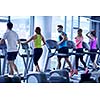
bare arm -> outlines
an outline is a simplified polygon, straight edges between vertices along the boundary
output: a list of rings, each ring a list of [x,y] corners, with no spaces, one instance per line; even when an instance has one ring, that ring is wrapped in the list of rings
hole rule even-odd
[[[43,45],[47,44],[46,43],[44,38],[41,34],[42,37]]]
[[[93,40],[93,39],[90,34],[90,33],[89,31],[86,35],[88,38]]]
[[[62,39],[59,43],[58,41],[58,45],[67,40],[68,40],[67,36],[64,34],[61,35]]]
[[[79,40],[76,44],[77,47],[83,40],[83,38],[79,38]],[[76,36],[76,38],[77,38],[77,37]]]
[[[77,44],[76,42],[76,46],[78,46],[81,42],[80,40]]]
[[[20,44],[20,40],[17,40],[17,44]]]
[[[33,36],[26,41],[25,43],[29,43],[31,41],[36,39],[36,35]]]
[[[0,44],[4,44],[5,42],[4,38],[3,40],[2,38],[0,41]]]

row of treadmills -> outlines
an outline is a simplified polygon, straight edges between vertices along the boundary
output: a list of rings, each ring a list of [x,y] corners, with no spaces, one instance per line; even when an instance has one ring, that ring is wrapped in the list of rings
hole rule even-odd
[[[2,54],[0,54],[0,62],[2,58],[3,60],[4,58],[2,70],[1,69],[1,63],[0,66],[0,83],[99,83],[100,81],[100,74],[99,70],[96,72],[91,72],[92,68],[88,69],[91,71],[89,73],[85,74],[84,75],[84,70],[81,69],[83,68],[79,68],[79,70],[78,75],[73,75],[70,79],[69,76],[69,69],[67,68],[65,68],[65,62],[62,69],[61,70],[57,69],[58,70],[52,70],[48,68],[48,65],[49,59],[53,57],[54,56],[58,55],[67,56],[64,54],[59,54],[57,53],[58,47],[57,42],[54,40],[47,40],[46,43],[47,48],[49,52],[48,51],[47,59],[44,70],[44,72],[33,72],[33,67],[32,67],[34,63],[33,64],[33,60],[34,52],[30,52],[30,48],[32,51],[32,47],[28,47],[30,46],[28,44],[24,44],[23,42],[27,40],[25,39],[21,39],[22,43],[21,43],[21,47],[19,46],[18,48],[20,57],[22,57],[24,64],[25,69],[23,73],[18,75],[12,75],[14,76],[7,74],[5,74],[5,70],[7,66],[7,68],[8,74],[9,72],[9,67],[7,65],[6,60],[7,56],[6,58],[6,54],[7,50],[6,52],[7,46],[6,48],[6,43],[1,45],[0,44],[0,49],[2,52]],[[73,41],[68,41],[67,44],[69,49],[72,49],[72,51],[68,54],[69,56],[76,55],[75,50],[75,43],[74,45]],[[20,53],[21,48],[22,49],[24,50],[24,53]],[[86,48],[86,44],[84,44]],[[53,48],[53,53],[52,51]],[[30,68],[30,73],[29,71]]]

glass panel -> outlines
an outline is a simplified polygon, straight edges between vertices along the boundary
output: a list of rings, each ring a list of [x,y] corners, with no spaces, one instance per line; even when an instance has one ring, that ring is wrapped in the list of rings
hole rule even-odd
[[[2,38],[4,33],[6,32],[7,26],[8,16],[0,16],[0,38]]]
[[[6,31],[7,27],[7,23],[6,22],[4,23],[5,22],[0,22],[0,38],[3,38],[3,36]]]
[[[3,36],[6,31],[7,28],[7,21],[9,20],[7,19],[4,21],[4,19],[0,20],[0,38],[3,38]],[[0,66],[1,66],[1,72],[3,67],[3,62],[4,62],[4,59],[0,59],[1,60]],[[0,50],[0,54],[1,54],[1,50]],[[1,18],[0,18],[1,19]]]
[[[66,16],[52,16],[52,31],[51,38],[57,41],[58,41],[59,32],[58,34],[57,30],[57,25],[63,25],[63,29],[64,29],[65,17]],[[56,68],[57,66],[57,56],[55,56],[51,58],[51,68]]]
[[[82,17],[80,17],[80,28],[82,28],[83,32],[84,41],[88,43],[89,41],[90,40],[86,37],[86,33],[90,31],[90,20],[89,22],[88,18]]]
[[[75,43],[75,38],[77,35],[77,30],[79,29],[73,29],[73,39],[72,39]]]
[[[30,16],[11,16],[11,21],[14,25],[13,29],[17,32],[20,38],[23,38],[27,39],[30,35]]]
[[[58,35],[59,35],[57,31],[57,25],[61,24],[62,25],[64,26],[64,22],[65,16],[53,16],[52,19],[52,34],[51,35],[52,39],[57,40],[58,40]]]
[[[0,16],[0,20],[4,20],[8,21],[8,16]]]
[[[73,27],[78,27],[78,16],[73,16]]]
[[[13,24],[13,30],[16,31],[19,36],[20,40],[21,38],[28,39],[30,35],[30,16],[11,16],[11,21]],[[24,63],[22,58],[18,55],[16,61],[15,62],[18,68],[19,72],[22,72],[23,73],[25,68]],[[22,51],[23,51],[23,50],[22,49]]]
[[[66,32],[69,40],[71,40],[71,24],[72,16],[67,16],[67,21],[66,25],[67,23],[66,28]]]

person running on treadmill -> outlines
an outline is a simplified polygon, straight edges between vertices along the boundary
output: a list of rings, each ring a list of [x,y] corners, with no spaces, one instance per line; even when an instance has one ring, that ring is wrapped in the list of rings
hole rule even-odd
[[[83,42],[82,29],[78,29],[77,34],[76,38],[75,36],[76,48],[76,53],[83,53],[83,49],[82,42]],[[86,65],[86,64],[83,59],[83,55],[76,55],[75,57],[76,69],[74,73],[77,74],[78,74],[78,66],[79,58],[80,60],[84,66],[85,68],[85,73],[89,72],[88,71],[88,69]]]
[[[86,35],[90,40],[89,44],[90,46],[90,52],[97,52],[97,42],[96,31],[94,30],[95,31],[91,31],[86,34]],[[95,62],[96,54],[90,54],[90,58],[94,66],[93,71],[95,71],[99,70],[99,66],[98,68],[97,65]]]
[[[17,43],[20,43],[18,35],[15,31],[12,30],[13,26],[14,25],[10,22],[8,22],[7,25],[7,30],[5,34],[4,32],[3,40],[2,38],[0,42],[1,44],[5,42],[6,39],[7,41],[7,56],[8,64],[10,68],[10,72],[9,73],[10,75],[14,75],[14,69],[16,71],[19,76],[19,74],[18,69],[15,63],[14,62],[16,59],[18,52],[17,47]]]
[[[40,72],[40,68],[38,62],[43,52],[42,45],[42,41],[44,46],[45,44],[46,43],[44,38],[42,34],[41,33],[41,28],[40,27],[36,27],[35,32],[37,33],[30,38],[30,39],[25,42],[26,43],[27,43],[33,40],[34,42],[34,47],[35,45],[34,50],[34,63],[36,67],[36,71]]]
[[[64,31],[63,33],[63,26],[61,25],[56,26],[58,27],[57,30],[60,35],[59,36],[59,40],[58,44],[59,46],[58,53],[67,54],[68,54],[67,41],[68,40],[67,35]],[[73,70],[71,63],[69,60],[69,56],[63,57],[65,56],[57,56],[58,58],[58,68],[56,69],[60,69],[61,67],[61,59],[64,58],[65,58],[65,59],[68,64],[70,68],[70,71],[69,76],[71,77],[72,76],[74,71]]]

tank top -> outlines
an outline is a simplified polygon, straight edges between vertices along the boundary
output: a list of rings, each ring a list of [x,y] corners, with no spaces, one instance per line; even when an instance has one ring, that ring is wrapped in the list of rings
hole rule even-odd
[[[97,49],[96,45],[97,43],[97,39],[96,38],[92,40],[90,40],[90,49]]]
[[[67,41],[63,41],[59,46],[59,49],[63,47],[67,47]],[[59,37],[59,41],[63,40],[62,39],[61,34]],[[66,36],[67,36],[67,34],[63,32]]]
[[[35,48],[41,48],[42,47],[41,43],[42,39],[41,35],[37,34],[37,38],[34,40],[34,44]]]
[[[82,41],[77,45],[76,46],[76,49],[83,48],[82,43]],[[79,37],[81,38],[76,38],[76,44],[80,41],[80,39],[83,40],[83,37]]]

